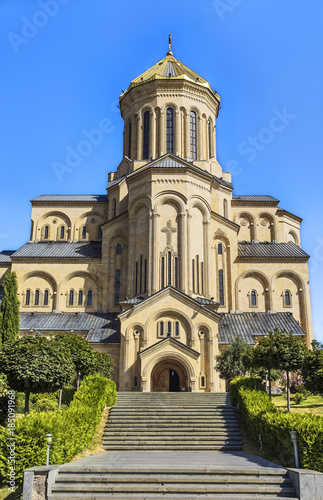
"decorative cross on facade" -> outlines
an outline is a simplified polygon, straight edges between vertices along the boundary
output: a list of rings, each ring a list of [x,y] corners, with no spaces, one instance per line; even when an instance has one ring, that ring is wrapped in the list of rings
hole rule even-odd
[[[172,227],[172,221],[170,220],[168,220],[165,227],[161,230],[164,233],[166,233],[166,244],[168,245],[172,245],[172,234],[178,231],[177,230],[175,227]]]

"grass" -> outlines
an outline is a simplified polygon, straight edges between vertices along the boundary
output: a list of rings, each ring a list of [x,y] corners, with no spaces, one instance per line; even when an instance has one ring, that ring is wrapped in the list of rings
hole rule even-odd
[[[15,492],[10,492],[6,486],[1,488],[0,489],[0,500],[21,500],[22,496],[22,486],[19,486],[16,490]]]
[[[301,404],[297,405],[294,402],[294,395],[291,395],[291,412],[304,413],[306,412],[318,415],[323,417],[323,397],[316,395],[311,395],[305,400]],[[287,411],[287,395],[273,395],[272,400],[276,407],[280,410]]]

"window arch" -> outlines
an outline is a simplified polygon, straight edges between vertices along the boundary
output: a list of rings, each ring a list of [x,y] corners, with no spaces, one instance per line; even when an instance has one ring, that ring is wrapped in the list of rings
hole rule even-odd
[[[222,255],[223,253],[223,248],[221,243],[219,243],[218,246],[218,255]]]
[[[78,297],[78,306],[82,306],[83,304],[83,291],[81,290],[79,290]]]
[[[118,269],[116,270],[115,285],[115,305],[119,305],[120,297],[120,270]]]
[[[257,295],[258,295],[256,291],[255,290],[251,290],[249,298],[250,300],[250,307],[257,307],[258,305]]]
[[[82,228],[82,239],[86,239],[87,233],[86,227],[85,224]]]
[[[173,115],[174,113],[173,108],[169,107],[167,110],[166,117],[166,153],[173,153]]]
[[[40,296],[40,292],[38,289],[35,291],[34,304],[35,306],[39,306]]]
[[[196,119],[196,112],[191,110],[190,115],[190,151],[191,159],[197,159],[197,140]]]
[[[292,303],[291,302],[291,292],[289,290],[285,290],[283,295],[284,307],[291,307]]]
[[[69,292],[68,303],[69,306],[73,306],[74,304],[74,290],[70,290]]]
[[[87,295],[87,306],[91,306],[92,304],[92,290],[88,290]]]
[[[49,291],[47,288],[44,292],[44,297],[43,304],[44,306],[48,306],[49,302]]]
[[[116,255],[121,255],[121,245],[119,242],[116,246]]]
[[[61,226],[60,229],[60,239],[64,239],[65,237],[65,226]]]
[[[47,224],[44,229],[44,239],[48,239],[49,237],[49,227]]]
[[[25,305],[28,306],[30,305],[31,294],[31,290],[29,288],[26,292],[26,294]]]
[[[224,305],[224,282],[223,275],[223,271],[222,269],[218,271],[218,278],[219,296],[219,301],[220,305]]]
[[[147,110],[144,114],[144,118],[143,137],[143,159],[149,159],[149,143],[150,123],[150,111]]]

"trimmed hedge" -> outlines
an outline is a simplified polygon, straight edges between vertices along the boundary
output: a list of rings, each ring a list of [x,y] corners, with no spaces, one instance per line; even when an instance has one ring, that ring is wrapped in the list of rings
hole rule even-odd
[[[16,440],[16,477],[17,483],[22,482],[24,469],[39,465],[44,465],[46,461],[46,452],[47,448],[46,433],[50,433],[54,436],[50,451],[50,464],[60,464],[68,462],[76,455],[89,446],[102,416],[102,412],[105,406],[113,406],[116,402],[116,387],[113,381],[96,374],[84,378],[69,407],[64,410],[58,410],[47,413],[32,413],[16,420],[15,436]],[[9,435],[7,428],[4,432],[0,433],[0,476],[6,478],[9,471],[7,439]]]
[[[297,432],[297,436],[300,467],[319,471],[323,473],[323,418],[319,416],[307,413],[290,413],[277,410],[267,394],[265,392],[257,390],[252,390],[240,383],[237,397],[239,404],[242,418],[246,426],[249,435],[255,444],[259,444],[259,433],[261,436],[264,454],[270,459],[276,457],[286,467],[295,467],[293,446],[290,433],[292,430]]]
[[[231,404],[236,407],[238,402],[238,392],[241,387],[248,388],[254,390],[265,391],[263,384],[262,379],[258,377],[237,377],[230,382],[230,394]]]

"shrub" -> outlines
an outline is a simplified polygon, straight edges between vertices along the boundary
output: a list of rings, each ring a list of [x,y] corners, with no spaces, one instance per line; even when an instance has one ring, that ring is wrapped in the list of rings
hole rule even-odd
[[[301,393],[299,392],[295,394],[294,399],[294,403],[297,405],[301,404],[302,402],[303,404],[304,399],[304,395]]]
[[[57,405],[57,401],[49,398],[40,398],[33,404],[31,410],[35,412],[41,412],[56,411],[58,407]]]
[[[286,467],[294,467],[294,456],[290,433],[294,429],[297,433],[300,467],[306,468],[323,472],[323,456],[321,451],[323,448],[323,418],[309,413],[302,414],[279,411],[275,408],[268,395],[262,391],[259,391],[247,389],[242,386],[238,392],[238,401],[240,405],[241,414],[248,431],[249,437],[257,444],[261,433],[264,454],[270,459],[276,458]]]
[[[237,406],[238,400],[238,392],[241,387],[258,390],[264,390],[262,379],[257,377],[238,377],[231,381],[230,386],[230,395],[231,403],[233,406]]]
[[[15,435],[16,439],[16,475],[17,483],[22,481],[24,469],[45,464],[47,443],[46,438],[46,433],[51,433],[53,437],[50,453],[50,464],[60,464],[68,462],[90,444],[101,418],[104,407],[114,405],[116,401],[116,388],[114,382],[98,375],[92,375],[85,378],[69,407],[64,410],[51,411],[50,413],[36,412],[24,416],[16,421]],[[8,455],[7,440],[9,436],[8,429],[5,429],[3,433],[0,432],[0,475],[5,478],[8,473]]]

